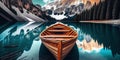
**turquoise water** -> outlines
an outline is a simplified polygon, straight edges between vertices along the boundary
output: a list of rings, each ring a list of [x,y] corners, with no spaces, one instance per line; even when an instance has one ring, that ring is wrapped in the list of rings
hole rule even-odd
[[[38,5],[44,6],[45,4],[46,3],[42,0],[32,0],[33,4],[40,4]]]
[[[42,6],[44,6],[44,5],[54,1],[55,0],[32,0],[33,4],[38,4]]]
[[[119,40],[120,33],[120,29],[119,25],[100,24],[82,23],[70,22],[72,23],[64,22],[63,23],[69,26],[75,30],[76,30],[79,35],[77,40],[76,44],[71,51],[66,57],[64,60],[120,60],[120,55],[118,54],[120,50],[119,47],[120,43],[119,45],[120,39]],[[26,23],[22,22],[18,22],[4,30],[0,35],[0,59],[4,59],[11,60],[9,59],[16,60],[55,60],[55,59],[51,53],[48,50],[42,43],[39,37],[39,35],[46,27],[52,25],[50,24],[54,24],[54,22],[44,23],[38,23],[32,22]],[[101,47],[91,50],[86,50],[83,48],[78,46],[85,40],[89,43],[91,40],[99,42],[98,43],[98,45],[102,45],[103,43],[103,47]],[[5,57],[7,56],[8,58]],[[13,45],[15,46],[12,46]]]

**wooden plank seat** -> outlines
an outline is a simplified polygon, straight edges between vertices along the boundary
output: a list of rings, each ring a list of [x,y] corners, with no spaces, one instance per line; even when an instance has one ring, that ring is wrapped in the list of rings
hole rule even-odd
[[[58,41],[65,40],[70,40],[70,38],[45,38],[43,39],[50,40],[54,40]]]
[[[64,26],[55,26],[52,28],[64,28]]]
[[[64,35],[44,35],[46,36],[42,36],[40,37],[47,38],[58,38],[56,37],[61,38],[74,38],[74,36]]]
[[[71,30],[47,30],[50,32],[69,32]]]

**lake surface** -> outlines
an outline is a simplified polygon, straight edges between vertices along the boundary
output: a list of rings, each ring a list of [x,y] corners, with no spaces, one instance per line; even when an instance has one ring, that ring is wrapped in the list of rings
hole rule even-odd
[[[120,25],[102,24],[87,23],[71,22],[62,22],[65,24],[69,26],[75,30],[76,30],[79,35],[75,45],[71,51],[66,57],[64,60],[120,60],[120,41]],[[39,36],[40,34],[44,29],[52,24],[54,24],[54,22],[49,22],[44,23],[36,22],[18,22],[4,30],[0,35],[0,60],[34,60],[55,60],[55,59],[51,53],[48,50],[42,43]]]

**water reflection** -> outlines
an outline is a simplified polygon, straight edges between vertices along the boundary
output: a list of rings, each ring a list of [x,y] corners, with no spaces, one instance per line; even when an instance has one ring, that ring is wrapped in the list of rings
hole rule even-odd
[[[120,41],[119,37],[120,35],[120,30],[119,26],[116,26],[104,24],[99,24],[81,23],[74,23],[76,22],[71,23],[63,22],[66,24],[77,31],[79,34],[78,40],[77,40],[76,44],[69,54],[68,54],[64,60],[118,60],[120,59],[120,55],[117,55],[117,53],[120,53],[119,43]],[[4,32],[0,34],[0,42],[0,52],[4,52],[0,54],[0,59],[8,59],[8,58],[14,60],[47,60],[55,60],[55,59],[51,53],[48,50],[41,42],[40,37],[39,39],[39,34],[48,26],[52,24],[54,24],[54,22],[44,23],[45,24],[39,23],[21,23],[19,22],[17,23],[11,27],[7,28]],[[15,54],[14,58],[8,57],[9,58],[4,57],[6,54],[6,56],[10,56],[11,53],[13,53]],[[10,46],[15,45],[18,47],[8,48],[3,48],[6,46],[12,47]],[[21,53],[17,54],[16,52],[14,51],[18,51]]]
[[[54,57],[43,44],[42,44],[40,48],[40,50],[39,54],[40,52],[39,56],[39,60],[56,60]],[[78,49],[76,44],[71,51],[66,57],[64,60],[79,60],[79,54]]]
[[[111,49],[112,51],[113,56],[116,54],[120,54],[120,48],[119,47],[120,43],[119,45],[120,40],[119,35],[120,37],[120,30],[119,25],[117,26],[105,24],[91,24],[89,23],[85,24],[81,23],[80,25],[79,23],[79,26],[85,34],[87,34],[91,35],[92,38],[94,38],[94,40],[97,40],[99,44],[103,44],[104,46],[104,48]]]

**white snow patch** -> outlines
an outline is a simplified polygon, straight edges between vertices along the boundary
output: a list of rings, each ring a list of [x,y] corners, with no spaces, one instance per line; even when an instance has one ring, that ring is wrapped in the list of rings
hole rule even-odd
[[[54,15],[54,10],[51,16],[50,14],[51,17],[56,19],[57,20],[61,20],[67,18],[68,18],[68,17],[64,15],[65,13],[64,11],[63,14],[59,15]]]
[[[54,14],[50,15],[52,17],[56,19],[57,20],[61,20],[67,18],[67,16],[63,15],[52,15]]]
[[[30,21],[30,22],[34,22],[35,21],[30,18],[26,17],[24,17]]]

